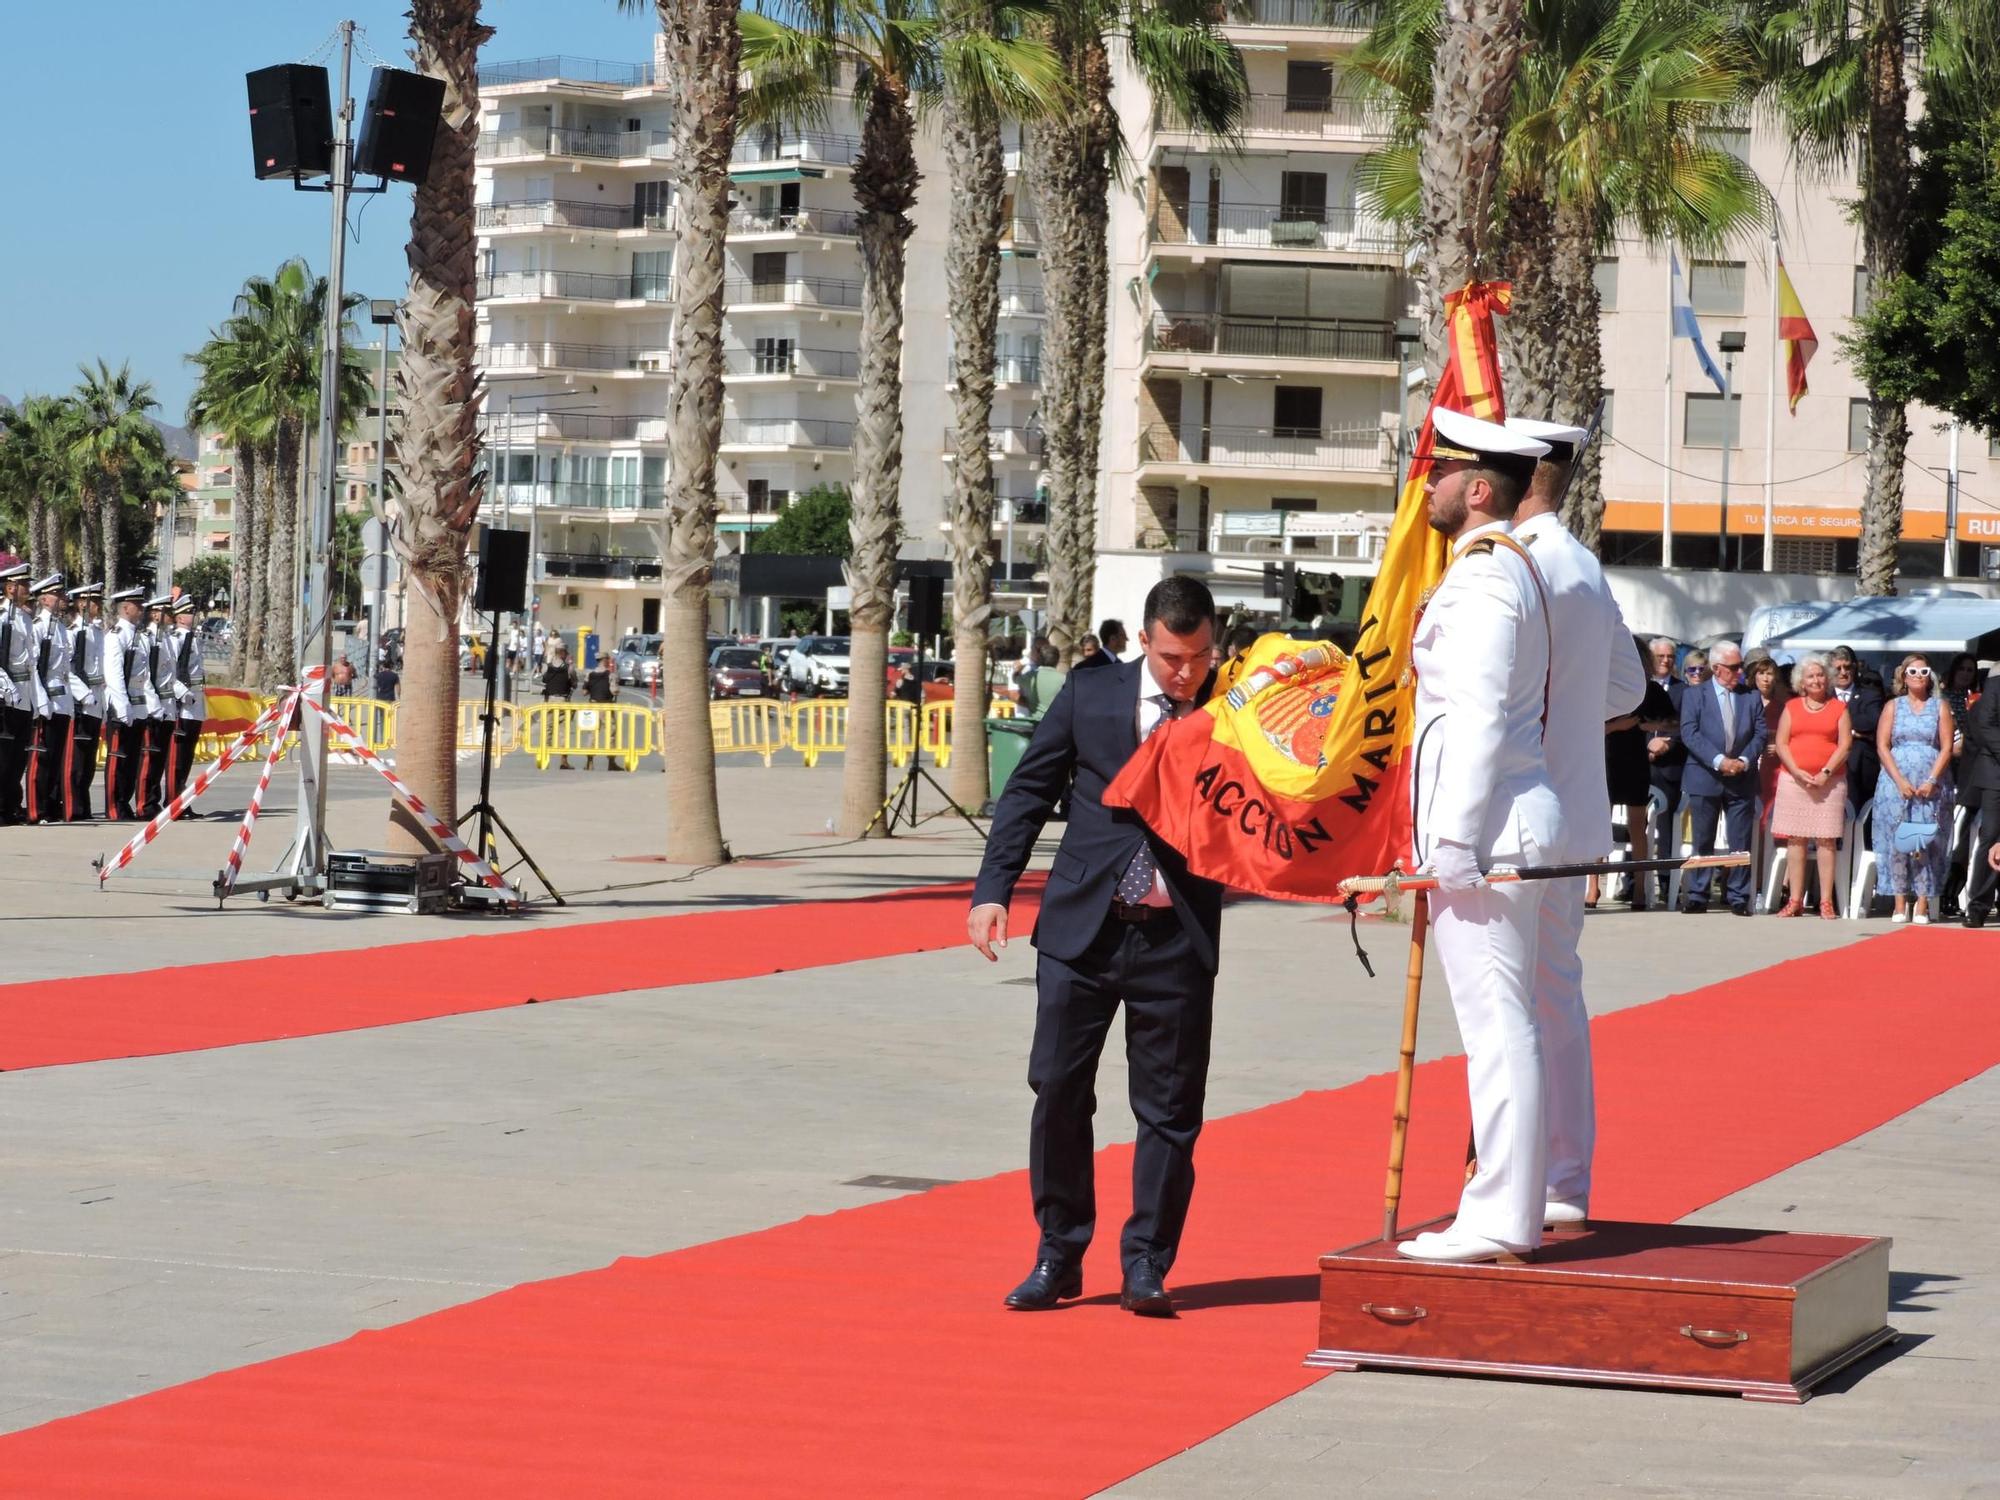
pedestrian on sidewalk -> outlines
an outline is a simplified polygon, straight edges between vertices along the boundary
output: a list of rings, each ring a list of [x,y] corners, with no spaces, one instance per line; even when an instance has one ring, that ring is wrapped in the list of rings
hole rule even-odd
[[[569,702],[573,696],[575,684],[564,645],[559,637],[549,644],[547,662],[542,674],[542,687],[544,703]],[[559,769],[573,769],[565,749],[559,764]]]
[[[615,757],[609,752],[610,706],[616,702],[616,686],[608,657],[601,653],[585,679],[586,694],[598,717],[591,738],[592,753],[586,755],[586,769],[593,769],[597,747],[604,747],[608,770],[615,771],[621,769]]]

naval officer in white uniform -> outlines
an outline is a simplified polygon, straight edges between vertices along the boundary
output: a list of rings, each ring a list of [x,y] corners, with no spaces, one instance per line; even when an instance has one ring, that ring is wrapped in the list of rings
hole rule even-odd
[[[1512,535],[1528,549],[1544,580],[1551,614],[1554,651],[1544,754],[1568,836],[1545,854],[1558,863],[1600,860],[1607,855],[1611,832],[1604,753],[1604,724],[1631,713],[1644,699],[1647,679],[1624,619],[1596,558],[1570,534],[1556,513],[1586,432],[1578,427],[1510,417],[1507,429],[1549,446],[1514,517]],[[1547,882],[1539,913],[1532,1005],[1546,1073],[1546,1223],[1580,1223],[1587,1215],[1595,1128],[1589,1021],[1584,1001],[1579,943],[1584,919],[1584,879]]]
[[[1412,788],[1416,851],[1439,881],[1431,900],[1434,935],[1467,1056],[1477,1166],[1451,1228],[1398,1244],[1400,1254],[1425,1261],[1482,1261],[1539,1246],[1544,1224],[1546,1136],[1544,1067],[1531,1001],[1544,888],[1537,882],[1489,884],[1482,873],[1496,865],[1540,865],[1572,838],[1546,767],[1543,742],[1550,682],[1552,626],[1543,581],[1525,548],[1508,534],[1509,524],[1548,445],[1457,412],[1434,411],[1435,464],[1426,487],[1429,524],[1450,539],[1451,559],[1415,630],[1416,748]],[[1601,723],[1592,742],[1602,755]]]

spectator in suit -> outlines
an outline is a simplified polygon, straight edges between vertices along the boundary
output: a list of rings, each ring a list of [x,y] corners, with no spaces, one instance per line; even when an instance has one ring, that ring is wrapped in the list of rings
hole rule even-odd
[[[1975,929],[1984,926],[1993,908],[1996,886],[2000,886],[2000,878],[1991,862],[1993,852],[2000,847],[2000,685],[1990,676],[1961,722],[1965,742],[1960,763],[1961,785],[1970,790],[1970,805],[1976,810],[1976,842],[1988,855],[1972,865],[1972,876],[1964,895],[1964,925]],[[1969,845],[1974,842],[1973,828],[1968,828],[1966,841]]]
[[[1680,848],[1675,833],[1682,796],[1683,768],[1687,754],[1678,734],[1679,715],[1686,684],[1674,673],[1678,645],[1671,638],[1656,637],[1647,644],[1651,683],[1664,694],[1672,712],[1670,722],[1654,721],[1645,742],[1651,789],[1660,793],[1663,805],[1653,811],[1650,847],[1660,857],[1676,857]],[[1666,906],[1671,876],[1664,872],[1659,876],[1657,905]],[[1650,706],[1657,710],[1660,701],[1649,691]]]
[[[1694,851],[1701,856],[1715,852],[1718,818],[1725,824],[1727,851],[1746,852],[1751,848],[1759,789],[1757,770],[1768,731],[1763,702],[1743,681],[1743,652],[1733,641],[1716,644],[1710,656],[1711,681],[1689,687],[1683,697],[1679,733],[1688,753],[1682,780],[1691,816]],[[1747,865],[1728,872],[1725,898],[1733,915],[1749,916],[1754,873]],[[1712,871],[1698,870],[1685,877],[1683,910],[1694,914],[1707,910]]]
[[[1885,699],[1879,680],[1871,683],[1872,673],[1865,673],[1852,648],[1842,645],[1829,654],[1835,697],[1847,707],[1855,743],[1849,765],[1848,786],[1849,801],[1857,810],[1874,795],[1880,769],[1876,735]]]
[[[1117,665],[1126,644],[1126,636],[1121,622],[1114,618],[1108,618],[1102,622],[1097,635],[1086,635],[1080,643],[1077,658],[1072,666],[1071,671]]]
[[[1978,795],[1967,786],[1965,773],[1969,768],[1972,751],[1965,734],[1965,723],[1980,694],[1980,677],[1976,658],[1964,651],[1954,656],[1944,673],[1940,690],[1956,727],[1953,748],[1952,780],[1956,799],[1949,866],[1937,913],[1940,920],[1957,920],[1963,917],[1961,902],[1968,875],[1968,861],[1978,822]]]
[[[1677,745],[1678,703],[1656,676],[1647,678],[1642,702],[1632,713],[1606,723],[1604,747],[1608,795],[1611,805],[1625,809],[1625,836],[1632,860],[1643,861],[1651,856],[1648,798],[1659,762],[1651,757],[1651,746],[1663,739]],[[1634,911],[1647,910],[1648,875],[1628,878],[1623,895]],[[1650,646],[1634,638],[1634,646],[1648,670],[1652,665]],[[1596,878],[1591,876],[1586,889],[1586,907],[1596,906]],[[1671,680],[1671,641],[1667,663]],[[1678,771],[1674,793],[1678,797]]]

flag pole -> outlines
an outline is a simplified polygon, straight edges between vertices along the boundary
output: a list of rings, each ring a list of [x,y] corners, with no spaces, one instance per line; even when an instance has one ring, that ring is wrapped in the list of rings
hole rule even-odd
[[[1769,273],[1771,317],[1773,334],[1765,439],[1765,472],[1763,490],[1763,563],[1765,573],[1775,572],[1774,541],[1775,423],[1783,344],[1780,334],[1781,318],[1778,277],[1780,264],[1778,232],[1774,223],[1769,236]]]
[[[1399,1208],[1412,1100],[1420,1002],[1429,920],[1429,893],[1419,890],[1414,895],[1411,912],[1411,930],[1394,1107],[1385,1190],[1385,1203],[1382,1240],[1393,1241],[1397,1233]]]
[[[1674,319],[1673,237],[1670,230],[1667,235],[1669,285],[1666,306],[1668,321],[1668,335],[1665,354],[1664,407],[1662,473],[1663,490],[1662,511],[1662,567],[1673,567],[1673,440],[1674,418],[1673,389],[1673,357],[1676,341]]]

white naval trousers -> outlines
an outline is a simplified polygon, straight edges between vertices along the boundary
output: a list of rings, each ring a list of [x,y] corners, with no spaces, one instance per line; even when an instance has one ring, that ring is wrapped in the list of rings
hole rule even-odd
[[[1475,1235],[1521,1247],[1538,1247],[1542,1238],[1548,1146],[1543,1049],[1534,1016],[1533,993],[1541,910],[1547,892],[1539,881],[1480,886],[1468,892],[1432,892],[1434,935],[1468,1062],[1468,1081],[1478,1169],[1463,1191],[1455,1226]]]
[[[1579,947],[1584,918],[1584,879],[1545,882],[1539,917],[1533,990],[1535,1019],[1541,1045],[1545,1075],[1547,1150],[1547,1196],[1552,1199],[1581,1200],[1589,1197],[1595,1132],[1594,1095],[1589,1019],[1583,996]]]

